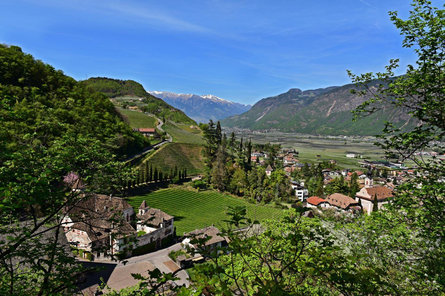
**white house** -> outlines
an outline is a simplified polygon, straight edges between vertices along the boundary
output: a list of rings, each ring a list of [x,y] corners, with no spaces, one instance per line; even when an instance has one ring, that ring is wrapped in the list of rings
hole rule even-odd
[[[265,171],[267,176],[270,176],[273,171],[272,167],[269,165],[268,165]]]
[[[357,194],[356,192],[356,198],[355,198],[357,202],[361,203],[363,210],[369,214],[373,211],[374,203],[377,203],[377,208],[380,209],[384,206],[383,205],[388,203],[388,199],[393,196],[392,189],[383,186],[371,187],[365,187],[361,189]]]
[[[295,193],[296,198],[302,202],[308,197],[308,189],[307,189],[302,185],[296,182],[292,181],[291,184],[292,189],[294,189]]]

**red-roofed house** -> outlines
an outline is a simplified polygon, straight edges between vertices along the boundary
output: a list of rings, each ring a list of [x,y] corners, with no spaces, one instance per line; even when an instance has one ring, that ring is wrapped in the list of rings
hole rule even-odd
[[[348,196],[339,193],[335,193],[326,197],[326,201],[331,205],[336,207],[347,211],[351,209],[352,207],[359,206],[359,202],[352,198]]]
[[[154,136],[157,134],[155,128],[138,128],[137,131],[147,137]]]
[[[321,198],[317,196],[311,196],[306,200],[307,204],[306,206],[310,208],[314,208],[318,207],[325,208],[330,207],[330,205],[326,200]]]

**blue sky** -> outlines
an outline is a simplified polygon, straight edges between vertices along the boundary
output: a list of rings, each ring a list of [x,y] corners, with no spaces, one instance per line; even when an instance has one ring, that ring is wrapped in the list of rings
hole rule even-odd
[[[409,0],[316,0],[258,1],[206,0],[200,1],[100,0],[0,0],[0,43],[17,45],[37,58],[52,65],[79,80],[97,76],[137,80],[148,90],[170,91],[180,93],[211,94],[234,101],[251,104],[262,98],[285,92],[290,88],[310,89],[350,83],[345,69],[358,73],[382,71],[390,58],[400,58],[402,67],[415,61],[412,51],[401,47],[402,39],[386,13],[390,10],[398,10],[401,17],[406,18],[411,7]]]

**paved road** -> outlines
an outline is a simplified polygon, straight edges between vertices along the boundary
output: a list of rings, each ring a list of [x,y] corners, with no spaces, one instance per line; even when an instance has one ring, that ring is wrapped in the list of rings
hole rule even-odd
[[[166,138],[166,140],[164,140],[157,144],[139,153],[132,156],[125,160],[127,162],[129,162],[150,152],[153,150],[158,148],[167,143],[171,143],[172,142],[172,138],[170,134],[169,134],[163,130],[162,125],[163,127],[164,123],[163,121],[152,114],[145,114],[152,117],[154,117],[157,121],[158,122],[157,129],[158,129],[162,132],[165,132]]]
[[[172,142],[172,138],[171,135],[164,131],[162,127],[164,123],[161,119],[155,117],[158,121],[159,122],[157,126],[157,127],[161,132],[165,132],[166,136],[168,142]]]

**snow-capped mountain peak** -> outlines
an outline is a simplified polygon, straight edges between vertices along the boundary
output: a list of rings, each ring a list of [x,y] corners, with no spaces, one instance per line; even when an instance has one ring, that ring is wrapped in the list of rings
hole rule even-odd
[[[200,97],[211,100],[217,102],[224,102],[230,104],[234,104],[234,102],[223,99],[213,95],[209,94],[210,95],[204,95]]]
[[[223,99],[211,94],[206,95],[184,94],[180,94],[162,91],[149,91],[149,93],[164,100],[171,105],[183,111],[188,115],[197,121],[202,122],[206,122],[210,119],[217,120],[233,115],[240,114],[248,110],[252,106],[238,103]]]

